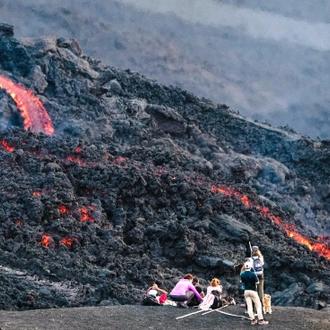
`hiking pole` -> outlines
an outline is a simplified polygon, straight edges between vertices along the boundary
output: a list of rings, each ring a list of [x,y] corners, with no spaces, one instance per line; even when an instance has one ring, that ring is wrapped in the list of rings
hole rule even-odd
[[[229,306],[230,305],[225,305],[221,307],[216,309],[213,309],[202,314],[203,315],[205,315],[211,313],[215,311],[219,311],[219,310]]]
[[[181,316],[180,316],[175,319],[179,319],[187,317],[201,312],[204,312],[206,310],[201,310],[194,312]]]
[[[235,317],[237,317],[250,320],[250,318],[242,315],[238,315],[225,312],[224,311],[216,310],[217,312],[227,315]]]
[[[250,242],[249,240],[249,244],[251,256],[252,259],[252,247]]]

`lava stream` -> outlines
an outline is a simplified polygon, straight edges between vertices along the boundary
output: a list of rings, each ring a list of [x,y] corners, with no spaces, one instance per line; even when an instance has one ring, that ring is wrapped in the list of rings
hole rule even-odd
[[[46,110],[41,102],[31,91],[27,90],[20,86],[14,83],[9,79],[0,75],[0,87],[6,90],[8,94],[12,97],[16,104],[24,120],[24,129],[32,129],[30,130],[37,133],[42,132],[48,135],[52,135],[54,131],[53,125],[51,120]]]
[[[330,260],[330,249],[326,245],[319,242],[315,243],[311,242],[308,238],[304,237],[298,233],[294,225],[290,224],[286,224],[282,222],[279,218],[270,213],[269,209],[265,207],[262,207],[258,205],[254,206],[249,200],[247,196],[234,191],[229,188],[229,189],[212,186],[211,190],[215,193],[221,193],[230,196],[234,196],[241,200],[241,201],[245,206],[250,208],[253,207],[262,214],[263,217],[267,217],[271,219],[275,223],[279,226],[279,228],[283,231],[290,237],[300,244],[308,247],[312,251],[316,252],[320,256],[322,256],[329,260]],[[327,239],[324,237],[320,237],[317,241],[324,241]]]

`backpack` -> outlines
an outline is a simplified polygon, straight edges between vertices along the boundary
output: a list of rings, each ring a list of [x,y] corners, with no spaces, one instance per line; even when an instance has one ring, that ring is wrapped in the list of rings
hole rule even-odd
[[[216,309],[221,307],[222,305],[221,295],[219,291],[215,290],[211,291],[211,294],[213,294],[214,298],[212,305],[209,307],[212,309]]]
[[[161,305],[158,301],[156,297],[150,295],[146,295],[143,299],[142,301],[142,305],[149,306],[161,306]]]
[[[252,257],[253,261],[253,267],[255,274],[259,276],[263,275],[263,264],[260,258],[258,257]]]

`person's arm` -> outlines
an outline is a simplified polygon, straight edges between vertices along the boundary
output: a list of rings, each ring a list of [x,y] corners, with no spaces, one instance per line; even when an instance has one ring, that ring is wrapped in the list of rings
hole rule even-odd
[[[188,287],[188,289],[194,292],[194,293],[200,301],[203,301],[203,299],[196,289],[194,285],[190,284]]]
[[[264,257],[262,255],[260,258],[260,259],[263,267],[264,263]]]
[[[152,289],[159,291],[159,292],[167,295],[167,291],[163,290],[164,289],[159,288],[157,284],[154,284],[152,287]]]

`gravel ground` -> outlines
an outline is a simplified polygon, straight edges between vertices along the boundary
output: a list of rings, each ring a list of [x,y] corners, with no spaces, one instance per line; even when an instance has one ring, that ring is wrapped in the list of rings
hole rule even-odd
[[[153,330],[176,329],[180,330],[215,329],[243,329],[255,327],[245,318],[244,308],[237,305],[224,308],[222,312],[233,314],[237,316],[228,315],[215,311],[205,315],[197,309],[183,309],[171,306],[151,307],[136,305],[120,305],[122,306],[100,307],[68,308],[64,309],[51,309],[27,311],[0,311],[0,322],[1,330],[7,330],[11,329],[20,330],[79,330],[101,330],[105,329],[118,330],[129,330],[148,329]],[[281,330],[298,329],[321,330],[330,329],[330,309],[326,309],[319,311],[304,308],[280,307],[275,306],[271,315],[267,314],[265,319],[269,320],[269,324],[263,326],[270,330]],[[177,320],[177,318],[197,311],[198,313]]]

